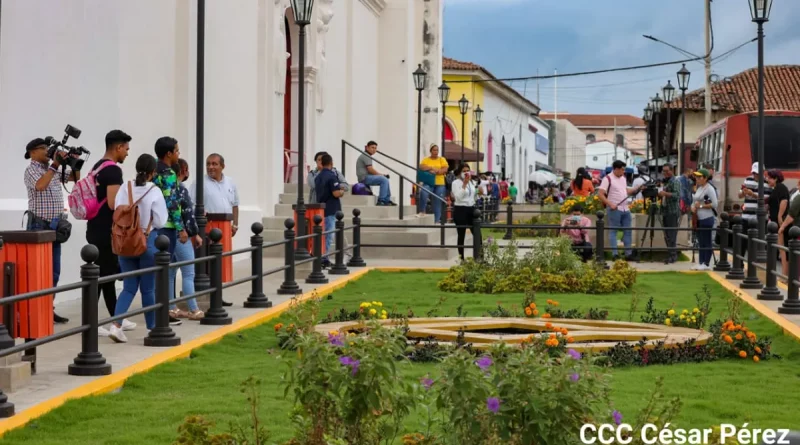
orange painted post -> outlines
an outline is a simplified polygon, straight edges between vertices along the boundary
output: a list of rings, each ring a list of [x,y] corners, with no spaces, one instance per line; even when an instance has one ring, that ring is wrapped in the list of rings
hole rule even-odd
[[[223,252],[228,252],[232,251],[232,227],[233,215],[224,213],[210,213],[206,215],[208,222],[206,228],[207,235],[210,231],[217,227],[222,233],[222,237],[221,241],[223,248]],[[222,282],[225,283],[233,281],[233,259],[231,255],[223,258]]]
[[[295,225],[295,232],[296,236],[308,235],[313,233],[313,228],[314,226],[313,219],[315,215],[320,215],[324,222],[324,216],[325,204],[323,203],[319,203],[315,204],[305,204],[306,212],[305,214],[306,218],[306,227],[308,232],[304,234],[297,233],[297,219],[296,206],[293,205]],[[313,247],[313,238],[306,239],[307,248],[309,252],[314,252]],[[325,244],[323,241],[322,249],[322,253],[325,254]],[[325,231],[324,224],[323,222],[323,231]],[[296,243],[297,248],[297,243],[302,242],[301,240]]]
[[[15,264],[15,295],[53,287],[52,252],[52,244],[55,240],[55,231],[46,230],[42,231],[5,231],[0,233],[4,243],[3,248],[0,252],[0,263],[10,262]],[[54,334],[53,317],[53,294],[18,302],[13,306],[16,313],[16,325],[11,335],[16,338],[31,339],[37,339]]]

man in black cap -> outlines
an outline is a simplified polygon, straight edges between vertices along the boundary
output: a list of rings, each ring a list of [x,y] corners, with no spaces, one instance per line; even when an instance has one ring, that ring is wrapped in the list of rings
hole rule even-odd
[[[62,218],[66,219],[62,183],[68,181],[74,181],[80,176],[78,171],[73,172],[69,167],[61,168],[63,160],[57,151],[52,160],[48,158],[48,146],[42,138],[36,138],[27,144],[24,158],[32,160],[24,173],[24,182],[28,194],[27,230],[54,230],[63,229],[66,224],[61,222]],[[61,244],[66,239],[57,239],[52,248],[53,258],[53,287],[57,286],[59,280],[61,267]],[[67,323],[69,320],[54,313],[54,323]]]

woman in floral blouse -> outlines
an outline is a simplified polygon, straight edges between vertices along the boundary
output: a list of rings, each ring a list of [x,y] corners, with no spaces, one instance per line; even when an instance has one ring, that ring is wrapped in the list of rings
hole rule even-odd
[[[179,171],[177,175],[180,181],[179,185],[178,198],[180,205],[183,225],[191,242],[182,243],[177,241],[175,252],[175,260],[179,262],[194,259],[194,249],[202,244],[202,239],[199,235],[199,231],[195,218],[195,209],[189,192],[183,183],[187,181],[189,176],[189,165],[184,159],[179,159]],[[195,299],[191,299],[187,301],[189,312],[185,312],[173,304],[170,308],[170,315],[176,319],[186,318],[190,320],[201,320],[205,314],[199,308]],[[195,293],[194,279],[195,275],[195,265],[189,264],[180,267],[182,279],[182,294],[187,295]],[[170,268],[170,299],[175,299],[175,281],[178,268]]]

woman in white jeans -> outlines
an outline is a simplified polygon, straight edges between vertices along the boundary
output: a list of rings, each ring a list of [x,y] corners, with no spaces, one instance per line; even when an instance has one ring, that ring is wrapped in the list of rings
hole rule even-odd
[[[199,235],[199,231],[194,215],[195,209],[189,191],[182,185],[189,179],[189,165],[184,159],[179,159],[179,171],[177,175],[179,179],[179,198],[182,214],[182,220],[190,240],[185,243],[177,242],[174,254],[176,262],[180,262],[195,259],[194,249],[202,244],[202,239]],[[190,312],[183,311],[173,304],[170,307],[170,315],[176,319],[184,318],[197,321],[204,317],[204,312],[199,309],[195,298],[186,301]],[[195,275],[195,264],[180,266],[182,281],[182,294],[189,295],[195,293],[194,279]],[[175,299],[175,284],[178,268],[170,268],[170,300]]]

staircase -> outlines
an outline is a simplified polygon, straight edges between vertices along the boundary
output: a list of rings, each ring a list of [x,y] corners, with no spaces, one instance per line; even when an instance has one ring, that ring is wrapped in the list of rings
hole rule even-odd
[[[359,209],[362,224],[373,225],[402,225],[402,227],[363,228],[361,232],[361,244],[408,245],[440,245],[440,228],[421,228],[417,226],[434,224],[433,214],[417,218],[415,206],[404,206],[404,220],[398,219],[398,208],[394,206],[376,206],[377,196],[361,196],[347,193],[341,198],[346,226],[352,225],[353,209]],[[395,248],[362,248],[361,256],[369,263],[370,259],[418,259],[449,260],[457,257],[457,251],[453,249],[442,249],[403,247]],[[264,232],[264,242],[271,242],[283,239],[284,221],[294,215],[292,207],[297,201],[297,184],[285,184],[283,193],[279,197],[279,202],[275,207],[275,216],[263,218]],[[446,230],[446,244],[456,245],[456,234],[454,229],[450,228]],[[278,257],[284,255],[280,249],[264,249],[265,256]],[[346,231],[347,245],[352,243],[352,231]],[[468,243],[471,238],[468,233]]]

